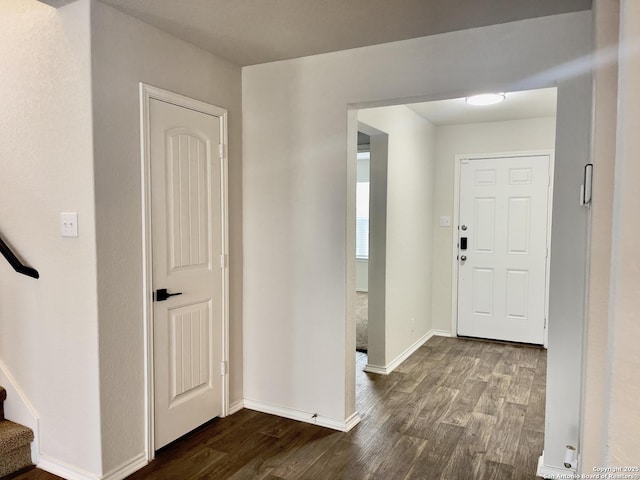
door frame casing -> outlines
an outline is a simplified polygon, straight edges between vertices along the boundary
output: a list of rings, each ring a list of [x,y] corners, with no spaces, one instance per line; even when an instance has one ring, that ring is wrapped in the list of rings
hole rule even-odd
[[[550,273],[550,256],[553,201],[553,194],[555,162],[554,149],[539,150],[475,154],[456,154],[454,165],[454,195],[452,231],[451,237],[452,251],[452,269],[451,290],[452,294],[451,303],[451,335],[457,338],[458,310],[458,276],[459,264],[457,259],[458,245],[458,233],[460,198],[460,180],[461,162],[464,160],[505,158],[518,157],[549,156],[549,182],[547,196],[547,228],[546,245],[547,251],[545,271],[545,325],[543,335],[543,345],[546,349],[548,345],[549,299]]]
[[[220,118],[220,137],[222,145],[220,168],[221,208],[221,238],[222,312],[222,361],[226,367],[222,377],[222,418],[229,413],[229,321],[228,202],[228,149],[227,110],[207,103],[149,85],[141,82],[139,86],[140,96],[141,174],[142,245],[143,277],[142,287],[143,295],[143,314],[145,415],[145,444],[147,461],[151,461],[155,457],[154,392],[154,346],[153,279],[151,211],[152,207],[151,196],[151,170],[149,106],[152,99],[161,101]],[[214,358],[212,368],[216,368]]]

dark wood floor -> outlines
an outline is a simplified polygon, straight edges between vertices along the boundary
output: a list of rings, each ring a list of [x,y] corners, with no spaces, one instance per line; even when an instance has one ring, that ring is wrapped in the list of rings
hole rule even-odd
[[[366,355],[358,353],[357,406],[363,421],[347,434],[248,410],[241,411],[227,418],[215,420],[159,452],[155,461],[128,479],[262,479],[266,480],[295,479],[378,479],[517,480],[534,479],[537,459],[542,452],[544,423],[546,352],[542,349],[461,339],[433,337],[389,376],[366,374],[361,371],[366,362]],[[17,479],[48,480],[59,478],[34,470]]]

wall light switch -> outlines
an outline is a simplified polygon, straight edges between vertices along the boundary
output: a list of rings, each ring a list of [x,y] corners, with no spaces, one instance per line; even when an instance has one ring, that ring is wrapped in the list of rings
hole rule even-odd
[[[78,237],[78,220],[77,213],[73,212],[62,212],[60,215],[60,219],[61,237]]]
[[[439,226],[442,227],[450,227],[451,225],[451,221],[450,216],[440,216],[439,221]]]

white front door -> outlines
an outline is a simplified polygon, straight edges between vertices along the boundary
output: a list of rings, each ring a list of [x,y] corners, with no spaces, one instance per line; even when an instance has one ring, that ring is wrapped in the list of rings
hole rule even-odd
[[[537,344],[543,344],[546,306],[546,284],[549,175],[549,155],[501,158],[463,159],[460,166],[460,188],[458,246],[458,335]]]
[[[221,142],[221,118],[154,99],[149,100],[149,139],[151,178],[152,240],[154,307],[154,401],[155,449],[163,446],[222,413],[222,374],[221,370],[223,337],[223,278],[220,260],[223,249],[221,163],[219,146]]]

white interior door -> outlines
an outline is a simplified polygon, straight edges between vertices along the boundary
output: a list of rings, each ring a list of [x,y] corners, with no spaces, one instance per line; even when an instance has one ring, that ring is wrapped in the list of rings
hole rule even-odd
[[[546,306],[546,288],[549,173],[549,155],[502,158],[472,159],[461,160],[460,179],[458,254],[458,335],[539,344],[543,344]]]
[[[151,98],[149,105],[149,125],[152,219],[152,269],[154,297],[154,401],[155,449],[163,446],[222,413],[222,406],[223,280],[220,260],[223,249],[221,166],[221,118]],[[161,288],[173,295],[164,299]]]

